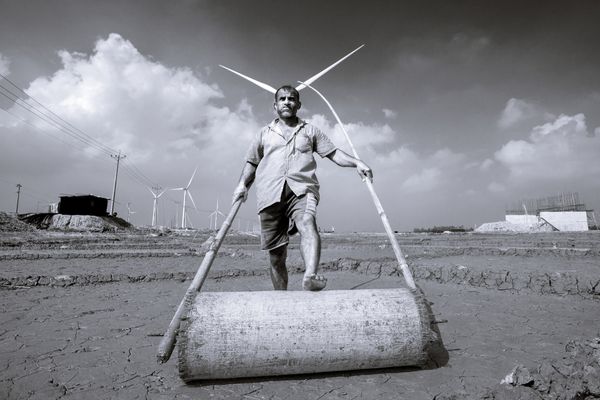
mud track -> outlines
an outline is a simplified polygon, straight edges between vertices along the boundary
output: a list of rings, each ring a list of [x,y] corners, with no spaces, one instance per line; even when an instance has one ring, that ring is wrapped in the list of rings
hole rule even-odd
[[[161,336],[201,260],[208,236],[90,235],[28,232],[0,234],[0,291],[3,310],[0,331],[0,398],[13,399],[137,399],[231,398],[264,399],[403,398],[407,399],[482,398],[519,364],[532,368],[560,357],[571,340],[582,342],[600,335],[600,234],[593,232],[582,234],[526,234],[416,235],[398,236],[416,280],[432,303],[448,356],[427,369],[395,369],[207,383],[184,385],[177,375],[176,355],[165,365],[156,364],[154,354]],[[336,235],[323,236],[322,269],[327,273],[331,289],[394,287],[403,283],[385,235],[367,234]],[[205,285],[205,290],[270,290],[266,257],[258,248],[258,239],[247,235],[228,236]],[[290,289],[299,290],[302,269],[297,240],[290,245]]]

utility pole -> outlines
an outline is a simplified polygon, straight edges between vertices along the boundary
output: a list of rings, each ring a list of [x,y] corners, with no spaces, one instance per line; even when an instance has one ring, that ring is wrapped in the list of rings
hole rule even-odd
[[[17,184],[16,187],[17,187],[17,191],[16,208],[16,214],[18,214],[19,204],[20,195],[20,191],[22,186],[21,184]]]
[[[111,157],[116,159],[118,161],[117,162],[114,181],[112,198],[110,215],[114,215],[115,198],[116,194],[117,183],[119,167],[120,159],[124,158],[127,156],[125,155],[121,155],[121,152],[119,151],[118,155],[112,155],[111,153]]]

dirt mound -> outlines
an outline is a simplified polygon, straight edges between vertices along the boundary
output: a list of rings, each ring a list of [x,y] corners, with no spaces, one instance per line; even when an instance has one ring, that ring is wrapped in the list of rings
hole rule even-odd
[[[490,399],[500,399],[517,398],[510,394],[517,391],[530,393],[529,398],[536,398],[552,400],[588,400],[600,398],[600,337],[585,342],[571,341],[565,346],[566,354],[561,359],[539,364],[532,373],[526,368],[520,365],[516,366],[502,381],[501,391],[507,393],[509,396],[497,396],[496,393],[500,393],[497,388],[492,390]]]
[[[0,212],[0,232],[19,232],[24,231],[28,232],[36,230],[32,226],[26,223],[21,221],[16,217],[11,215],[4,212]]]
[[[118,217],[110,216],[73,215],[44,213],[42,214],[30,214],[19,217],[24,221],[40,229],[45,229],[66,231],[87,232],[107,232],[132,228],[132,225],[126,221]]]
[[[518,365],[503,379],[501,383],[481,394],[454,393],[435,396],[434,400],[478,399],[487,400],[591,400],[600,398],[600,337],[584,342],[576,341],[569,341],[565,347],[566,354],[559,360],[544,361],[534,368],[529,369],[522,365]]]
[[[555,230],[551,225],[546,222],[537,223],[530,225],[526,225],[514,224],[510,222],[506,221],[500,221],[496,222],[485,223],[475,229],[475,232],[482,233],[498,232],[519,233],[528,233],[551,232]]]

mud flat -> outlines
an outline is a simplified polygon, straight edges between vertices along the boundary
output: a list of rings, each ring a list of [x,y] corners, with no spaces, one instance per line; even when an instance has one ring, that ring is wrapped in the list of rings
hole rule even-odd
[[[589,364],[586,373],[569,375],[568,382],[554,389],[563,398],[539,391],[533,382],[524,383],[521,366],[534,376],[540,365],[561,366],[574,344],[592,343],[600,333],[600,234],[593,232],[582,234],[541,233],[535,234],[398,235],[401,247],[405,250],[416,280],[431,302],[445,347],[427,369],[406,368],[201,383],[186,386],[179,378],[176,353],[166,365],[156,364],[155,350],[202,257],[209,234],[190,236],[115,234],[92,235],[25,232],[0,233],[0,300],[3,312],[0,318],[0,399],[137,399],[185,399],[189,398],[242,399],[354,399],[573,398],[592,398],[594,388],[588,385],[595,364]],[[403,284],[384,234],[327,235],[323,237],[322,267],[329,279],[328,289],[388,288]],[[266,257],[258,248],[258,238],[248,235],[228,236],[205,285],[205,291],[270,290]],[[290,289],[300,290],[301,263],[296,240],[290,248]],[[514,384],[497,385],[513,370]]]

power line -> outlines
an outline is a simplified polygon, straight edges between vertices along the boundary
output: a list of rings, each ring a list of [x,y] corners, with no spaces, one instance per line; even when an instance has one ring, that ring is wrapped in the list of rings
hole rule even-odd
[[[1,85],[0,88],[8,92],[15,97],[12,97],[0,91],[0,94],[12,101],[18,106],[29,112],[46,123],[73,138],[82,142],[91,147],[103,152],[108,155],[112,154],[111,149],[101,145],[99,145],[75,132],[49,117],[37,108],[28,103]]]
[[[135,172],[136,170],[136,174],[140,176],[146,181],[152,183],[152,185],[155,185],[155,183],[150,179],[138,168],[132,163],[131,162],[127,162],[128,166],[131,167]]]
[[[156,182],[154,182],[144,174],[134,165],[130,161],[123,160],[122,166],[127,174],[139,183],[144,186],[157,186]]]
[[[46,133],[62,143],[72,147],[78,150],[84,151],[87,149],[77,142],[69,142],[64,140],[58,136],[50,132],[44,132]],[[22,122],[28,125],[37,130],[38,128],[27,120],[10,111],[3,108],[2,109],[2,110],[15,118],[21,122]]]
[[[26,101],[23,97],[15,93],[8,88],[0,84],[0,88],[5,92],[0,91],[0,95],[4,96],[15,104],[29,112],[49,125],[62,132],[74,139],[111,157],[115,157],[115,153],[121,153],[98,141],[64,119],[27,93],[4,75],[0,74],[0,77],[10,83],[11,86],[15,88],[44,109],[44,111]],[[145,186],[153,186],[157,185],[132,163],[123,167],[129,170],[129,176],[135,181]],[[38,128],[25,119],[18,117],[6,109],[3,110],[31,126],[37,130]],[[51,135],[59,141],[85,151],[86,147],[76,147],[71,143],[63,141],[58,137]]]
[[[50,115],[43,112],[41,113],[56,122],[54,119],[57,119],[59,124],[77,135],[87,142],[90,142],[99,147],[104,149],[109,152],[116,153],[116,151],[105,145],[80,129],[76,127],[64,119],[40,102],[32,96],[27,93],[21,88],[9,79],[7,76],[0,74],[0,78],[1,77],[8,82],[15,88],[33,101],[47,111]],[[15,96],[22,100],[22,96],[16,95],[9,90],[2,86],[3,89],[8,91]],[[40,110],[36,108],[36,110]]]

